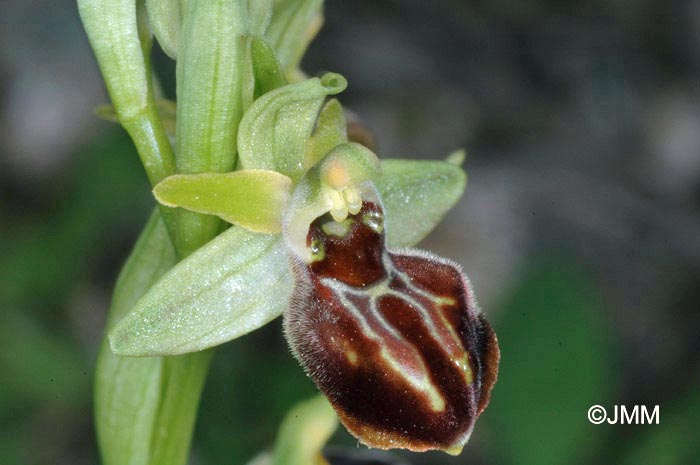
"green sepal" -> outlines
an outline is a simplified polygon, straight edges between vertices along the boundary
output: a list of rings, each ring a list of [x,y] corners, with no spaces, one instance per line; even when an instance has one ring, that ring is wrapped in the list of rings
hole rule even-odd
[[[348,142],[347,133],[347,124],[342,106],[338,100],[333,98],[326,103],[321,110],[313,133],[308,142],[305,166],[313,166],[319,161],[332,149],[338,145]]]
[[[176,60],[180,43],[180,38],[182,23],[181,0],[145,0],[146,7],[148,14],[150,27],[164,52],[171,58]]]
[[[318,396],[298,404],[286,415],[279,430],[272,455],[272,465],[313,465],[326,463],[321,456],[321,450],[337,428],[338,420],[334,410],[325,397]]]
[[[242,118],[239,128],[238,144],[241,166],[246,169],[264,169],[277,171],[290,177],[296,183],[310,166],[305,166],[306,158],[306,146],[316,121],[320,107],[327,96],[336,94],[345,89],[347,82],[341,75],[329,73],[319,78],[314,78],[301,82],[287,85],[267,93],[255,101]]]
[[[166,178],[152,190],[156,198],[164,206],[184,208],[195,212],[217,216],[230,223],[238,225],[255,232],[268,233],[281,233],[282,217],[288,205],[291,194],[292,183],[290,178],[274,171],[262,170],[241,170],[228,173],[205,173],[193,175],[176,175]]]
[[[419,242],[428,235],[455,204],[463,193],[466,186],[466,174],[460,167],[448,162],[420,160],[384,159],[381,163],[381,174],[375,182],[384,206],[387,243],[390,247],[412,246]]]
[[[110,334],[110,341],[113,352],[123,356],[146,356],[179,354],[196,351],[217,345],[243,335],[260,327],[281,314],[286,307],[292,290],[292,279],[288,267],[288,259],[280,236],[255,233],[234,226],[218,236],[174,267],[141,298],[128,315],[120,321]]]
[[[271,21],[267,29],[266,36],[270,43],[276,51],[286,75],[290,80],[299,74],[297,69],[306,49],[320,29],[323,23],[323,17],[322,12],[323,0],[276,0]]]

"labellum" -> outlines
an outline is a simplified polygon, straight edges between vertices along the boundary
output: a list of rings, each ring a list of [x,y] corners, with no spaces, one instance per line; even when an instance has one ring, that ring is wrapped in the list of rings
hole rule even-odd
[[[296,283],[289,311],[285,313],[285,333],[294,354],[321,391],[327,396],[346,428],[367,446],[385,449],[402,448],[418,451],[437,449],[458,455],[470,435],[476,419],[486,407],[497,376],[499,353],[496,336],[478,308],[469,282],[456,264],[423,251],[409,250],[392,252],[386,249],[382,208],[379,201],[364,201],[341,221],[327,213],[311,222],[306,241],[309,258],[292,257]]]

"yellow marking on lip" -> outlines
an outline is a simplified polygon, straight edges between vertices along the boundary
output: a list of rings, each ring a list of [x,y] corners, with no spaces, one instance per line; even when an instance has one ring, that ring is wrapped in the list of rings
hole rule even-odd
[[[353,351],[355,350],[348,349],[345,354],[350,364],[354,366],[357,366],[358,362],[358,357],[357,352]]]
[[[430,379],[427,367],[423,358],[417,351],[415,347],[407,342],[381,315],[376,306],[376,299],[365,290],[359,291],[331,278],[323,278],[322,283],[336,293],[343,306],[348,310],[360,326],[364,335],[368,338],[379,343],[380,347],[379,355],[395,373],[424,395],[430,404],[431,409],[436,412],[443,412],[447,406],[445,400],[439,391]],[[370,300],[370,312],[377,321],[377,323],[387,331],[389,335],[413,352],[419,364],[418,371],[413,373],[408,373],[405,366],[387,349],[382,337],[373,330],[370,324],[356,305],[346,297],[349,294],[369,296]],[[384,282],[379,288],[388,288],[388,282]]]

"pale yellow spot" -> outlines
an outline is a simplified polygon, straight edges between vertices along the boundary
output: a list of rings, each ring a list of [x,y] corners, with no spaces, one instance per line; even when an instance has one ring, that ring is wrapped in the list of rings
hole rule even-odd
[[[325,175],[325,180],[327,184],[335,189],[340,189],[347,186],[349,183],[348,173],[346,167],[340,163],[336,162],[331,164],[328,168]]]
[[[350,364],[354,366],[357,366],[358,362],[358,355],[354,350],[348,349],[346,352],[346,356]]]
[[[457,366],[459,370],[463,372],[467,385],[469,385],[473,382],[473,378],[472,371],[469,365],[468,359],[468,355],[466,354],[461,357],[452,359],[452,362]]]

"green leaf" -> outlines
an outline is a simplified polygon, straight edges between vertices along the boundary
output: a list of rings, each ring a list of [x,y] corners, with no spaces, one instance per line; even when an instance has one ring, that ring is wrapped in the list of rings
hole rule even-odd
[[[289,202],[292,184],[288,177],[274,171],[260,170],[242,170],[228,173],[206,173],[194,175],[176,175],[166,178],[153,189],[154,195],[161,204],[172,207],[179,207],[200,213],[215,215],[230,223],[238,225],[255,232],[270,233],[281,233],[282,216]]]
[[[292,280],[288,267],[287,256],[280,236],[254,233],[238,227],[232,227],[175,266],[139,300],[133,309],[110,333],[111,347],[116,354],[130,356],[146,356],[178,354],[200,350],[217,345],[245,334],[258,328],[278,316],[286,308],[292,289]]]
[[[177,59],[182,23],[181,4],[181,0],[145,0],[150,26],[163,51],[172,59]]]
[[[448,162],[415,160],[385,159],[381,161],[382,174],[375,181],[384,205],[387,240],[388,245],[392,247],[413,246],[428,235],[460,198],[466,186],[466,175],[462,169]]]
[[[192,0],[184,4],[181,44],[176,67],[177,98],[177,167],[179,173],[190,174],[206,172],[225,172],[233,170],[236,162],[236,135],[242,112],[242,79],[245,54],[245,35],[248,29],[247,4],[244,0]],[[178,210],[178,227],[175,246],[181,257],[187,256],[218,233],[220,223],[217,217],[206,216],[183,210]]]
[[[500,463],[518,465],[597,463],[595,452],[606,430],[601,426],[588,423],[586,413],[592,405],[612,405],[614,401],[616,355],[603,318],[605,311],[600,305],[598,293],[588,276],[567,261],[546,261],[532,265],[504,303],[504,318],[494,328],[498,336],[502,356],[498,382],[495,387],[490,405],[481,418],[491,421],[500,438],[500,442],[509,446],[496,451],[504,457]]]
[[[294,75],[307,47],[319,31],[323,23],[322,6],[324,0],[277,0],[274,7],[272,19],[266,33],[267,38],[276,51],[286,75],[290,78]]]
[[[311,137],[308,142],[305,165],[310,167],[315,165],[319,161],[332,149],[338,145],[348,142],[346,120],[342,106],[338,100],[333,98],[326,103],[319,114],[315,129]]]
[[[239,154],[242,167],[246,169],[263,169],[277,171],[290,177],[296,183],[310,166],[305,166],[306,146],[316,121],[319,110],[326,96],[336,94],[345,89],[347,82],[341,75],[329,73],[320,78],[314,78],[301,82],[288,85],[267,93],[254,102],[241,121],[238,137]]]
[[[138,359],[117,357],[110,350],[106,336],[99,351],[96,368],[95,391],[95,418],[98,441],[104,465],[146,465],[150,462],[152,435],[157,415],[161,389],[163,360],[159,358]],[[158,214],[153,214],[119,276],[115,289],[108,320],[108,329],[124,315],[161,275],[174,265],[176,258],[166,230]]]
[[[272,459],[272,465],[308,465],[325,463],[321,456],[321,450],[338,426],[338,420],[335,412],[325,397],[317,396],[294,407],[286,416],[280,428],[274,448]]]

